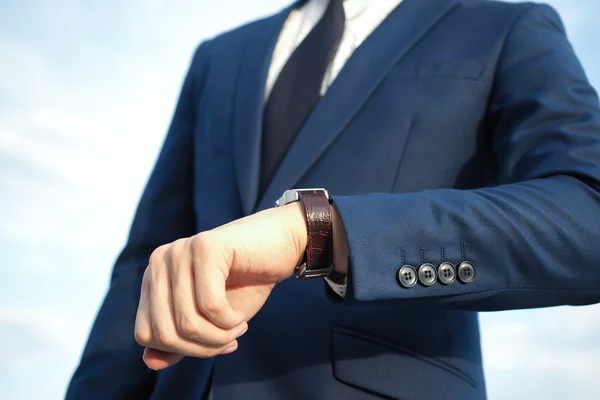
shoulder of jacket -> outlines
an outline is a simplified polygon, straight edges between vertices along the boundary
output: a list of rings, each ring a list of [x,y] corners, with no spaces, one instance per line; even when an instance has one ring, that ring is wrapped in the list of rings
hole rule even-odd
[[[240,26],[225,31],[205,40],[205,42],[211,46],[219,46],[226,45],[229,47],[243,44],[251,33],[258,29],[260,29],[273,19],[277,17],[282,11],[278,11],[278,12],[256,20],[250,21]]]
[[[512,2],[500,0],[458,0],[463,7],[484,12],[497,12],[507,16],[518,16],[537,5],[540,5],[544,3],[539,3],[527,1]]]
[[[499,0],[458,0],[461,5],[461,9],[471,14],[470,17],[492,18],[503,23],[507,27],[512,28],[522,20],[530,15],[535,15],[539,14],[546,15],[551,15],[554,19],[559,15],[553,7],[545,3],[525,1],[519,2],[511,2]]]

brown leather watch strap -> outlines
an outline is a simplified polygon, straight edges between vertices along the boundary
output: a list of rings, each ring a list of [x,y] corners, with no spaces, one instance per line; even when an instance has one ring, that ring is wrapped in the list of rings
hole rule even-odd
[[[306,216],[308,234],[304,273],[311,277],[324,276],[328,274],[331,270],[333,253],[332,214],[331,206],[328,198],[324,190],[311,190],[298,192],[298,198],[304,209]]]

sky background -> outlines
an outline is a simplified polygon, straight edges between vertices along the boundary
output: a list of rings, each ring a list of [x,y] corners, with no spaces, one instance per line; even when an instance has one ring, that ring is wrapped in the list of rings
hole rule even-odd
[[[0,5],[0,341],[0,399],[60,399],[81,352],[91,324],[107,287],[112,264],[125,240],[133,212],[165,134],[184,73],[199,40],[281,8],[287,1],[132,0],[128,1],[103,0],[1,0]],[[600,399],[600,306],[482,314],[481,318],[484,355],[490,400],[516,399],[539,400],[566,399]],[[549,0],[563,17],[570,38],[594,86],[600,89],[600,0]]]

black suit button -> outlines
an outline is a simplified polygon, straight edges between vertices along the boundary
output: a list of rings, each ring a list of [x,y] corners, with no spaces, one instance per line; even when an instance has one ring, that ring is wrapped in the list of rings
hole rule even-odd
[[[401,286],[406,288],[410,288],[414,286],[417,282],[417,274],[415,270],[412,266],[408,265],[403,265],[398,272],[398,280]]]
[[[437,272],[435,268],[432,264],[426,263],[420,266],[418,272],[418,277],[420,282],[425,286],[431,286],[436,282],[437,278]]]
[[[453,264],[448,262],[442,262],[438,268],[438,279],[442,284],[447,285],[451,284],[455,281],[456,277],[455,269]]]
[[[466,284],[470,283],[474,280],[475,274],[475,268],[474,266],[471,262],[465,261],[459,265],[457,272],[458,278],[461,282]]]

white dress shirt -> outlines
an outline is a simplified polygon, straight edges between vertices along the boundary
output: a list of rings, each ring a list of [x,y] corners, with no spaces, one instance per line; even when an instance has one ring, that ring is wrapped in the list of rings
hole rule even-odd
[[[321,89],[321,96],[325,93],[355,50],[362,43],[402,0],[344,0],[343,4],[345,15],[345,23],[343,35],[336,53],[325,74]],[[285,64],[293,52],[320,20],[329,4],[329,0],[309,0],[301,7],[291,11],[281,31],[273,53],[265,88],[265,103],[275,82]],[[346,285],[346,280],[344,276],[339,276],[334,279],[324,278],[330,287],[341,297],[345,297]]]
[[[403,0],[344,0],[343,4],[345,13],[345,29],[336,54],[325,75],[321,90],[321,94],[325,93],[327,89],[337,76],[354,51],[388,15]],[[289,15],[280,33],[272,58],[265,89],[265,100],[268,96],[281,70],[295,49],[315,26],[323,15],[330,0],[309,0],[301,7],[292,11]]]

